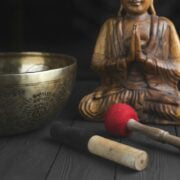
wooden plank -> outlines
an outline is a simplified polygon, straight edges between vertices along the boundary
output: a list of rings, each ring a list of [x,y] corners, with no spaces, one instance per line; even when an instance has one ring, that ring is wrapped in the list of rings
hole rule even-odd
[[[74,179],[83,180],[97,180],[101,179],[106,180],[113,180],[114,178],[114,164],[106,161],[106,160],[101,159],[86,153],[79,152],[69,148],[65,147],[63,147],[60,152],[52,169],[47,179],[50,180],[59,180],[57,179],[66,180],[76,180]]]
[[[46,177],[46,174],[55,157],[59,147],[58,147],[46,140],[46,138],[49,132],[49,127],[45,128],[45,129],[28,134],[9,138],[4,138],[0,140],[0,179],[5,180],[17,180],[24,179],[29,180],[33,178],[33,179],[42,180]]]
[[[115,164],[106,160],[103,159],[95,156],[88,153],[80,152],[70,148],[63,146],[63,147],[58,155],[56,160],[47,179],[48,180],[76,180],[74,179],[83,180],[101,180],[99,179],[108,180],[113,180],[114,178],[115,172]],[[81,127],[87,129],[93,129],[97,128],[98,129],[103,130],[103,124],[101,123],[95,123],[84,121],[83,118],[77,115],[73,124],[71,125],[74,126]],[[83,96],[92,90],[96,84],[92,82],[93,83],[85,83],[85,82],[81,84],[81,89],[79,89],[82,96]]]
[[[175,180],[179,180],[180,174],[179,168],[180,164],[179,154],[178,149],[170,145],[159,143],[144,136],[145,135],[141,135],[138,133],[133,133],[133,135],[129,138],[125,138],[120,141],[122,142],[144,150],[149,154],[150,158],[149,166],[145,171],[141,172],[136,172],[126,168],[124,168],[117,166],[116,175],[116,180],[158,180],[168,180],[170,179]],[[173,126],[157,126],[165,130],[167,130],[173,134],[175,134],[175,130]]]
[[[79,179],[77,180],[85,179],[90,180],[102,179],[109,180],[114,179],[119,180],[123,179],[134,180],[138,179],[139,180],[145,179],[146,180],[165,180],[169,179],[178,180],[180,175],[179,168],[180,163],[178,150],[172,146],[158,143],[142,135],[135,133],[129,138],[125,138],[120,141],[122,142],[147,151],[150,156],[150,165],[144,172],[136,172],[129,169],[92,155],[85,153],[79,152],[61,145],[60,143],[56,143],[51,139],[49,139],[49,134],[50,125],[38,131],[9,138],[0,138],[0,180],[19,180],[24,179],[28,180],[32,179],[39,180],[43,179],[54,180],[59,179],[64,180]],[[83,121],[77,112],[77,106],[81,97],[92,90],[96,84],[94,83],[89,83],[83,82],[77,84],[74,94],[66,107],[60,117],[64,123],[88,129],[95,129],[104,130],[103,123],[95,123]],[[175,130],[173,126],[162,127],[168,130],[175,134]],[[180,130],[177,127],[177,133],[179,136]],[[75,120],[73,124],[71,120]]]
[[[114,179],[114,176],[115,164],[106,160],[100,158],[85,152],[80,152],[64,146],[61,150],[51,171],[47,179],[50,180],[62,179],[63,180],[72,180],[76,179],[81,180],[87,179],[85,180],[100,180],[98,179],[109,180]],[[72,125],[75,126],[87,128],[88,123],[80,121],[79,121]],[[79,123],[82,125],[78,126],[78,124]],[[90,128],[89,125],[88,128]]]
[[[61,145],[54,142],[50,138],[49,131],[51,126],[51,122],[49,125],[44,128],[40,130],[29,133],[11,137],[7,138],[1,138],[0,141],[0,179],[3,180],[41,180],[45,180],[55,160],[57,155],[60,151]],[[66,117],[66,123],[71,123],[70,119],[75,115],[73,110],[76,105],[76,98],[78,90],[78,85],[77,85],[72,96],[71,97],[68,104],[65,108],[63,112],[60,116],[62,117]],[[69,110],[72,113],[68,113]]]
[[[175,128],[176,136],[180,137],[180,126],[175,126]],[[180,148],[179,149],[180,151]]]
[[[150,159],[149,166],[146,170],[141,172],[137,172],[122,166],[116,164],[115,170],[115,174],[116,180],[122,180],[120,179],[127,180],[137,180],[154,180],[167,180],[171,178],[169,177],[173,177],[176,180],[180,175],[177,175],[178,170],[180,163],[179,154],[178,149],[170,145],[166,144],[162,144],[154,141],[145,136],[138,133],[134,133],[130,136],[132,137],[115,139],[116,140],[122,143],[127,144],[140,149],[144,150],[149,153]],[[104,128],[104,125],[100,123],[82,122],[78,122],[74,125],[80,127],[85,127],[91,129],[96,129],[98,128],[101,132]],[[162,126],[157,126],[172,133],[172,134],[176,134],[173,126],[166,127]]]
[[[152,140],[145,136],[135,133],[129,138],[117,139],[116,140],[133,146],[147,151],[150,156],[150,160],[149,167],[145,171],[141,172],[137,172],[124,167],[91,155],[75,151],[69,148],[64,147],[61,149],[61,153],[59,153],[50,173],[47,179],[50,180],[63,179],[61,180],[82,179],[99,179],[132,180],[130,179],[137,180],[165,180],[170,178],[174,180],[179,179],[178,167],[180,166],[179,154],[178,150],[172,146],[159,143]],[[77,116],[73,125],[74,126],[80,127],[88,129],[95,129],[104,130],[103,123],[95,123],[84,121],[78,116]],[[173,126],[162,127],[162,128],[169,131],[173,134],[175,134],[175,130]],[[83,93],[84,91],[80,92]]]

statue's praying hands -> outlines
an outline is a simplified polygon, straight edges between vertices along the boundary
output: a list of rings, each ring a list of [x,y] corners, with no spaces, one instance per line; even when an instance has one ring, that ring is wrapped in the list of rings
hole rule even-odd
[[[92,68],[99,73],[101,81],[99,86],[91,93],[83,98],[80,103],[79,106],[80,113],[87,119],[95,121],[103,120],[103,117],[105,112],[109,106],[115,103],[126,103],[132,105],[139,113],[141,121],[147,122],[165,124],[180,124],[180,92],[178,86],[180,79],[180,44],[178,35],[172,22],[166,18],[157,16],[153,4],[153,0],[121,0],[121,7],[118,17],[108,19],[103,26],[98,37],[92,60]]]

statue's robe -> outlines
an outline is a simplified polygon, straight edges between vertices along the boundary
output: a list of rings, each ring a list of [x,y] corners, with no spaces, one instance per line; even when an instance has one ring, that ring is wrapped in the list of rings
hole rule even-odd
[[[180,106],[180,94],[178,86],[180,79],[180,45],[179,38],[173,24],[167,19],[163,17],[153,16],[151,18],[150,37],[147,43],[141,47],[147,57],[146,61],[142,62],[136,61],[130,64],[127,60],[129,49],[126,47],[123,32],[123,18],[113,18],[106,21],[101,30],[96,44],[92,60],[92,68],[99,73],[101,81],[100,86],[92,93],[84,97],[81,101],[79,107],[81,114],[88,119],[98,120],[103,118],[104,113],[111,104],[118,103],[126,103],[132,105],[138,112],[142,121],[166,124],[180,124],[180,118],[178,114]]]

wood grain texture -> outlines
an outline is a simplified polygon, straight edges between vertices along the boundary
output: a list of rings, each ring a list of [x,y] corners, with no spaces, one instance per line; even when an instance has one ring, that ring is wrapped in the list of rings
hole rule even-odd
[[[49,131],[49,127],[47,127],[42,130],[19,136],[7,138],[2,138],[0,141],[0,179],[5,180],[20,180],[22,179],[31,180],[32,178],[36,180],[41,180],[45,179],[48,170],[55,157],[59,147],[56,146],[47,140],[47,138]]]
[[[119,180],[153,180],[170,180],[168,179],[178,180],[180,174],[178,169],[180,164],[179,155],[179,151],[172,146],[159,143],[152,140],[144,136],[137,133],[134,133],[131,137],[122,139],[118,138],[114,139],[126,144],[131,145],[140,149],[144,150],[148,152],[150,156],[150,160],[149,167],[145,171],[141,172],[137,172],[95,156],[90,155],[78,152],[73,150],[69,148],[63,147],[60,152],[52,169],[48,177],[48,180],[65,179],[80,179],[84,180],[89,179],[105,179],[112,180],[110,179]],[[96,129],[104,133],[104,127],[103,123],[93,123],[89,121],[85,121],[80,117],[76,117],[73,126],[78,127],[89,129]],[[82,89],[82,95],[94,87],[95,84],[91,83],[83,83],[86,88],[81,87]],[[175,134],[175,127],[171,126],[163,127],[163,129],[169,131],[173,134]],[[156,127],[161,127],[160,125]]]
[[[152,140],[135,132],[131,137],[122,139],[116,138],[115,140],[135,147],[147,151],[150,156],[150,163],[148,168],[142,172],[137,172],[116,164],[107,160],[95,156],[87,153],[76,151],[59,143],[54,142],[49,135],[49,131],[51,124],[48,125],[48,126],[40,130],[36,131],[30,133],[12,137],[0,139],[0,180],[75,180],[131,180],[179,180],[180,175],[179,166],[180,168],[179,150],[172,146],[159,143]],[[96,129],[103,134],[105,131],[103,123],[93,123],[82,119],[77,112],[77,107],[79,99],[98,84],[93,82],[81,82],[77,84],[73,94],[64,110],[60,115],[60,120],[67,124],[77,127],[88,129]],[[164,126],[163,129],[168,130],[174,135],[176,131],[179,136],[180,134],[180,127],[175,128],[172,126]]]
[[[134,133],[130,138],[123,139],[121,142],[125,143],[144,150],[148,153],[150,157],[150,161],[149,166],[145,171],[138,173],[131,171],[128,169],[117,167],[116,176],[116,180],[121,180],[119,179],[128,180],[158,180],[167,180],[169,179],[178,180],[180,175],[179,169],[180,163],[179,157],[179,153],[178,149],[170,145],[159,143],[145,136],[138,133]],[[173,134],[175,134],[175,128],[172,126],[166,126],[168,127],[162,126],[156,126],[158,127],[168,131],[172,133]]]
[[[106,160],[103,159],[90,154],[89,153],[79,152],[68,147],[64,146],[63,147],[58,155],[53,167],[47,179],[48,180],[76,180],[74,179],[83,180],[101,180],[99,179],[108,180],[113,180],[114,178],[114,170],[115,164]],[[77,115],[74,120],[73,125],[73,126],[88,129],[96,129],[102,131],[104,130],[102,123],[94,123],[83,121],[82,122],[82,118]],[[79,88],[79,92],[83,93],[82,94],[82,95],[94,87],[95,83],[89,83],[83,82]]]

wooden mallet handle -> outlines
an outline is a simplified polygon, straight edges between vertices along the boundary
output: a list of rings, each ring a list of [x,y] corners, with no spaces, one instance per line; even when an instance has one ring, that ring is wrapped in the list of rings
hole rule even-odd
[[[101,136],[96,135],[91,137],[88,143],[88,151],[91,153],[101,157],[112,161],[122,165],[138,171],[142,171],[143,170],[147,167],[148,163],[148,155],[145,151],[120,143],[113,141],[109,139],[105,138]]]
[[[129,130],[136,131],[140,132],[150,137],[151,137],[151,138],[163,143],[167,143],[177,147],[180,148],[180,137],[179,137],[169,134],[170,133],[161,129],[148,126],[140,123],[133,119],[132,119],[128,121],[127,126]]]

